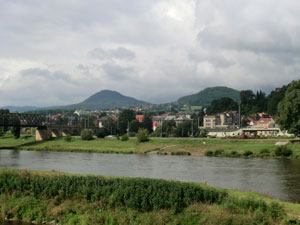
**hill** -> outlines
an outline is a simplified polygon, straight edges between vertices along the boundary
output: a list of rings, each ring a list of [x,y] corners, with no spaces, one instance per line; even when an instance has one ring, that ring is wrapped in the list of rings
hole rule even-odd
[[[218,87],[213,87],[207,88],[195,94],[182,97],[178,99],[178,103],[183,104],[188,104],[192,106],[201,106],[206,107],[210,105],[213,100],[218,99],[223,97],[227,97],[231,98],[235,101],[238,102],[240,99],[240,92],[237,90],[231,88],[220,86]]]
[[[71,109],[78,109],[91,110],[106,109],[110,109],[123,107],[140,106],[146,105],[150,103],[148,103],[131,97],[125,96],[115,91],[107,90],[103,90],[91,96],[82,102],[77,104],[69,105],[62,108]]]
[[[14,113],[15,112],[22,113],[24,112],[38,110],[39,108],[40,107],[30,106],[3,106],[5,107],[0,107],[0,109],[9,109],[9,111]]]

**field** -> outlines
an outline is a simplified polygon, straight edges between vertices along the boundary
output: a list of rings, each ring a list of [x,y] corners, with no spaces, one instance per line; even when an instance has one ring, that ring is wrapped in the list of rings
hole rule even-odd
[[[85,176],[54,172],[40,172],[5,169],[0,169],[0,221],[4,219],[61,224],[212,224],[250,224],[299,224],[300,208],[298,204],[281,202],[253,193],[226,190],[218,188],[214,188],[201,184],[138,178],[123,178],[96,176]]]
[[[0,137],[0,149],[5,149],[38,150],[69,151],[92,152],[106,153],[143,154],[163,154],[186,155],[204,155],[209,151],[213,152],[212,156],[243,157],[273,157],[277,142],[288,142],[288,139],[243,139],[195,138],[151,138],[149,142],[141,143],[137,142],[136,138],[131,138],[127,141],[122,141],[115,138],[95,139],[91,141],[84,141],[77,137],[73,137],[72,141],[68,142],[61,138],[54,139],[42,142],[35,142],[34,137],[26,136],[22,136],[18,139],[15,139],[11,136]],[[299,142],[292,144],[288,144],[288,148],[294,152],[290,157],[296,158],[300,157],[300,146]],[[213,153],[217,151],[222,153],[220,155]],[[245,155],[247,151],[251,151],[251,154]]]

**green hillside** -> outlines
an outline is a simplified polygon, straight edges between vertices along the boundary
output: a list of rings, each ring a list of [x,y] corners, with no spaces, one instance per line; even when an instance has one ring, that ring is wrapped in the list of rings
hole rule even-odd
[[[213,100],[225,97],[233,98],[232,99],[237,102],[240,100],[240,92],[237,90],[231,88],[219,86],[220,87],[213,87],[207,88],[195,94],[182,97],[177,100],[181,104],[188,104],[192,106],[202,106],[206,107],[210,105]]]
[[[65,106],[64,108],[71,109],[80,109],[91,110],[106,109],[110,109],[123,107],[140,106],[146,105],[150,103],[142,101],[136,99],[131,97],[125,96],[115,91],[107,90],[103,90],[91,96],[82,102],[77,104]]]

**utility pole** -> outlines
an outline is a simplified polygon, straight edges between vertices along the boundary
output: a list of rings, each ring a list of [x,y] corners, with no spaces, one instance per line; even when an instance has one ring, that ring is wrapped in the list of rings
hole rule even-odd
[[[127,129],[127,134],[129,138],[129,120],[127,120],[128,123],[127,126],[128,124]]]
[[[193,121],[192,119],[191,128],[191,132],[193,138],[193,132],[194,134],[193,129]]]
[[[162,137],[162,130],[163,122],[160,127],[160,137]]]
[[[239,103],[239,127],[241,130],[241,111],[240,113],[241,109],[241,103]]]

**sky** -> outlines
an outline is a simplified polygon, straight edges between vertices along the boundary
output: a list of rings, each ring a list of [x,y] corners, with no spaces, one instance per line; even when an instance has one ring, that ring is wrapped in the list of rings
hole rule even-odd
[[[103,89],[115,90],[125,95],[153,103],[162,103],[175,101],[182,96],[198,92],[206,87],[225,86],[241,90],[248,89],[270,91],[300,77],[300,1],[296,0],[275,1],[270,0],[126,0],[0,0],[0,106],[11,105],[22,106],[26,105],[43,106],[64,105],[81,102],[89,96]]]

